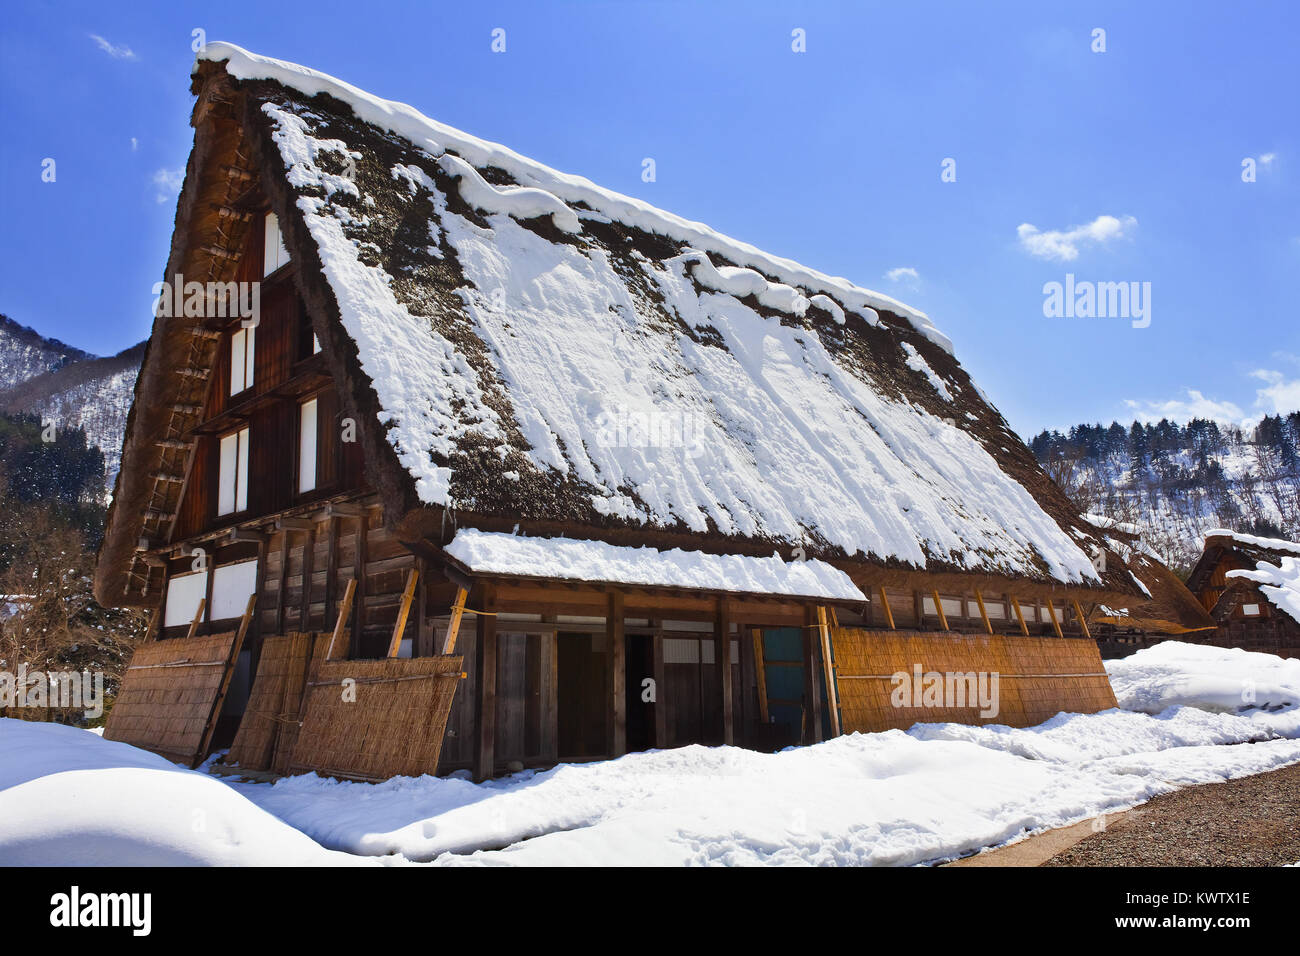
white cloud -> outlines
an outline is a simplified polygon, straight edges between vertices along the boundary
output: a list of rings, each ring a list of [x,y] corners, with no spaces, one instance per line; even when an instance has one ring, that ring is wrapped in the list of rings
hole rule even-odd
[[[891,281],[896,282],[902,279],[907,278],[918,281],[919,277],[918,271],[912,267],[898,267],[889,270],[885,273],[885,277]]]
[[[101,36],[93,34],[88,35],[103,52],[116,59],[133,60],[139,59],[135,53],[128,47],[124,45],[115,45],[110,42]]]
[[[182,186],[184,174],[183,170],[162,168],[154,172],[151,180],[156,188],[155,200],[160,204],[164,203],[176,196]]]
[[[1144,400],[1128,400],[1124,403],[1139,421],[1152,421],[1167,418],[1173,421],[1185,422],[1192,418],[1205,418],[1250,427],[1266,415],[1287,414],[1300,409],[1300,378],[1289,378],[1280,371],[1266,369],[1257,369],[1248,373],[1248,377],[1266,383],[1255,389],[1255,398],[1249,414],[1232,401],[1209,398],[1198,390],[1186,389],[1181,397],[1162,401]],[[1277,353],[1275,357],[1290,357],[1283,353]]]
[[[1034,257],[1064,261],[1074,261],[1078,256],[1080,246],[1088,243],[1105,244],[1112,240],[1127,237],[1137,225],[1137,220],[1130,215],[1121,219],[1108,215],[1102,215],[1086,225],[1072,227],[1067,231],[1054,230],[1043,232],[1032,224],[1024,223],[1017,227],[1017,234],[1022,248]]]
[[[1245,416],[1241,408],[1232,402],[1211,400],[1198,390],[1186,389],[1184,397],[1159,401],[1142,400],[1144,401],[1126,400],[1125,405],[1129,408],[1136,419],[1146,422],[1154,422],[1164,418],[1184,423],[1193,418],[1203,418],[1236,424],[1241,422]]]
[[[1276,158],[1276,154],[1272,152],[1265,153],[1260,156],[1258,161],[1259,165],[1265,167],[1265,168],[1270,167]]]

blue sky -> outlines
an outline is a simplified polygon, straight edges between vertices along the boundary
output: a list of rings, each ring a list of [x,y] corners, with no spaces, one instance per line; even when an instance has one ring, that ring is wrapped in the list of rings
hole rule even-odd
[[[303,4],[227,3],[9,3],[0,33],[0,218],[0,312],[86,350],[108,355],[147,335],[152,285],[163,276],[180,176],[191,145],[189,77],[192,30],[323,71],[557,167],[636,196],[770,251],[894,296],[926,312],[955,342],[958,357],[1022,434],[1083,421],[1198,412],[1235,420],[1300,406],[1300,5],[1289,3],[816,3],[596,2]],[[1081,281],[1150,283],[1150,326],[1136,329],[1128,318],[1048,318],[1043,285],[1071,274]],[[506,52],[491,51],[492,29],[506,30]],[[656,159],[656,182],[640,179],[645,157]],[[943,160],[955,159],[956,182],[942,182]],[[41,181],[45,158],[55,159],[55,182]],[[806,53],[791,50],[795,29],[804,30]],[[1105,52],[1092,51],[1097,28],[1105,31]],[[1255,182],[1241,180],[1247,158],[1254,160]]]

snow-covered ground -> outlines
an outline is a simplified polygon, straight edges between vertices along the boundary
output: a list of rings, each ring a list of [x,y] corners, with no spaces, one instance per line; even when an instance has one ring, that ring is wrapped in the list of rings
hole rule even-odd
[[[816,746],[763,755],[735,748],[695,746],[519,774],[479,786],[460,778],[398,778],[376,786],[301,776],[269,784],[225,782],[75,729],[0,720],[0,862],[393,863],[568,865],[595,864],[915,864],[940,861],[1127,807],[1178,787],[1229,779],[1300,762],[1300,660],[1169,642],[1108,666],[1121,708],[1094,715],[1063,714],[1031,729],[933,724],[888,733],[847,736]]]

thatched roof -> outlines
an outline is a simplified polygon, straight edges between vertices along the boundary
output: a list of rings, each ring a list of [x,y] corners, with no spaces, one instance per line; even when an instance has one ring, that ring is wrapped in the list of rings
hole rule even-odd
[[[221,137],[236,137],[249,155],[281,224],[303,294],[346,407],[358,415],[369,475],[405,536],[450,541],[445,514],[487,530],[579,535],[615,542],[761,555],[796,552],[842,564],[852,576],[870,567],[1093,589],[1099,597],[1136,593],[1122,561],[1095,572],[1091,556],[1106,544],[1057,488],[951,353],[951,343],[920,313],[890,298],[775,256],[431,120],[408,106],[381,100],[331,77],[222,44],[209,44],[195,67],[196,147],[180,202],[174,264],[202,242],[183,234]],[[110,520],[108,555],[139,533],[119,506]],[[152,342],[140,382],[160,373],[167,358]],[[234,117],[236,133],[203,110],[207,101]],[[133,416],[123,471],[143,423]]]
[[[1195,592],[1238,586],[1254,588],[1268,601],[1300,623],[1300,543],[1235,532],[1227,529],[1216,529],[1206,534],[1202,553],[1188,577],[1188,587]],[[1221,584],[1215,572],[1221,568],[1225,571]]]

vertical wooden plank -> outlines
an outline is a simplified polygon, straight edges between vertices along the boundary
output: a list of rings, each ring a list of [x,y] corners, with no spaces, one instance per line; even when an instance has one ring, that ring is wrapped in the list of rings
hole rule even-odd
[[[558,760],[558,637],[554,615],[543,615],[542,623],[551,625],[549,630],[543,632],[541,661],[542,673],[540,684],[543,695],[541,706],[541,747],[540,756],[545,760],[553,763]]]
[[[717,691],[720,696],[722,711],[722,743],[727,746],[734,746],[734,700],[732,667],[730,657],[730,618],[729,609],[725,598],[719,598],[716,602],[714,628],[715,662],[718,669]]]
[[[302,567],[302,585],[301,604],[299,624],[302,631],[307,632],[311,630],[310,616],[311,610],[312,579],[314,572],[315,546],[316,534],[314,528],[304,532]],[[326,623],[322,621],[322,628]]]
[[[288,567],[290,556],[290,532],[286,529],[279,531],[280,537],[280,564],[275,621],[275,634],[280,635],[285,634],[285,596],[287,587]]]
[[[838,696],[838,691],[835,681],[833,659],[826,607],[818,606],[817,611],[823,668],[823,675],[826,688],[832,737],[839,736],[841,732]]]
[[[655,619],[650,622],[654,629],[652,637],[652,666],[656,697],[654,705],[654,741],[655,747],[663,749],[668,747],[668,703],[663,641],[662,621]]]
[[[495,767],[497,668],[496,617],[491,614],[476,614],[476,658],[478,679],[476,697],[476,746],[473,765],[473,778],[479,782],[493,778]],[[492,589],[490,585],[483,585],[482,609],[486,611],[491,607]]]
[[[737,636],[741,676],[741,689],[740,700],[741,704],[739,741],[741,746],[747,747],[751,744],[752,730],[757,718],[751,696],[751,690],[755,685],[754,675],[755,671],[753,642],[749,638],[749,629],[744,623],[737,623]]]
[[[361,657],[365,613],[367,546],[369,515],[367,509],[362,509],[356,520],[356,530],[354,576],[355,588],[353,596],[354,616],[351,638],[351,657]]]
[[[419,572],[413,568],[408,571],[406,583],[400,602],[398,613],[390,639],[388,650],[386,658],[397,658],[403,637],[419,578]],[[415,656],[413,644],[412,656]]]
[[[335,616],[335,604],[337,597],[338,555],[338,528],[339,520],[337,516],[330,516],[326,521],[326,531],[327,549],[325,589],[322,628],[329,627]]]
[[[428,577],[426,573],[426,561],[420,556],[417,560],[417,572],[420,576],[420,584],[417,591],[416,620],[416,630],[413,642],[412,657],[432,656],[432,635],[429,630],[430,626],[430,621],[427,614],[428,594]]]
[[[766,683],[766,665],[762,629],[754,628],[751,633],[755,665],[755,678],[758,694],[759,717],[761,724],[770,724],[770,717]]]
[[[922,594],[918,591],[914,590],[912,593],[913,598],[914,616],[916,629],[920,630],[924,630],[924,603]]]
[[[611,698],[607,702],[607,740],[611,756],[617,757],[626,753],[626,643],[624,625],[624,596],[621,591],[613,590],[607,595],[606,618],[606,635],[609,649],[608,660],[609,675],[606,684]]]
[[[986,633],[990,635],[994,633],[980,590],[976,588],[975,595],[980,614]]]
[[[802,645],[804,688],[804,704],[806,719],[805,743],[816,743],[822,741],[821,710],[821,702],[817,684],[817,642],[814,632],[817,627],[817,616],[812,606],[806,606],[804,625],[802,629]]]

